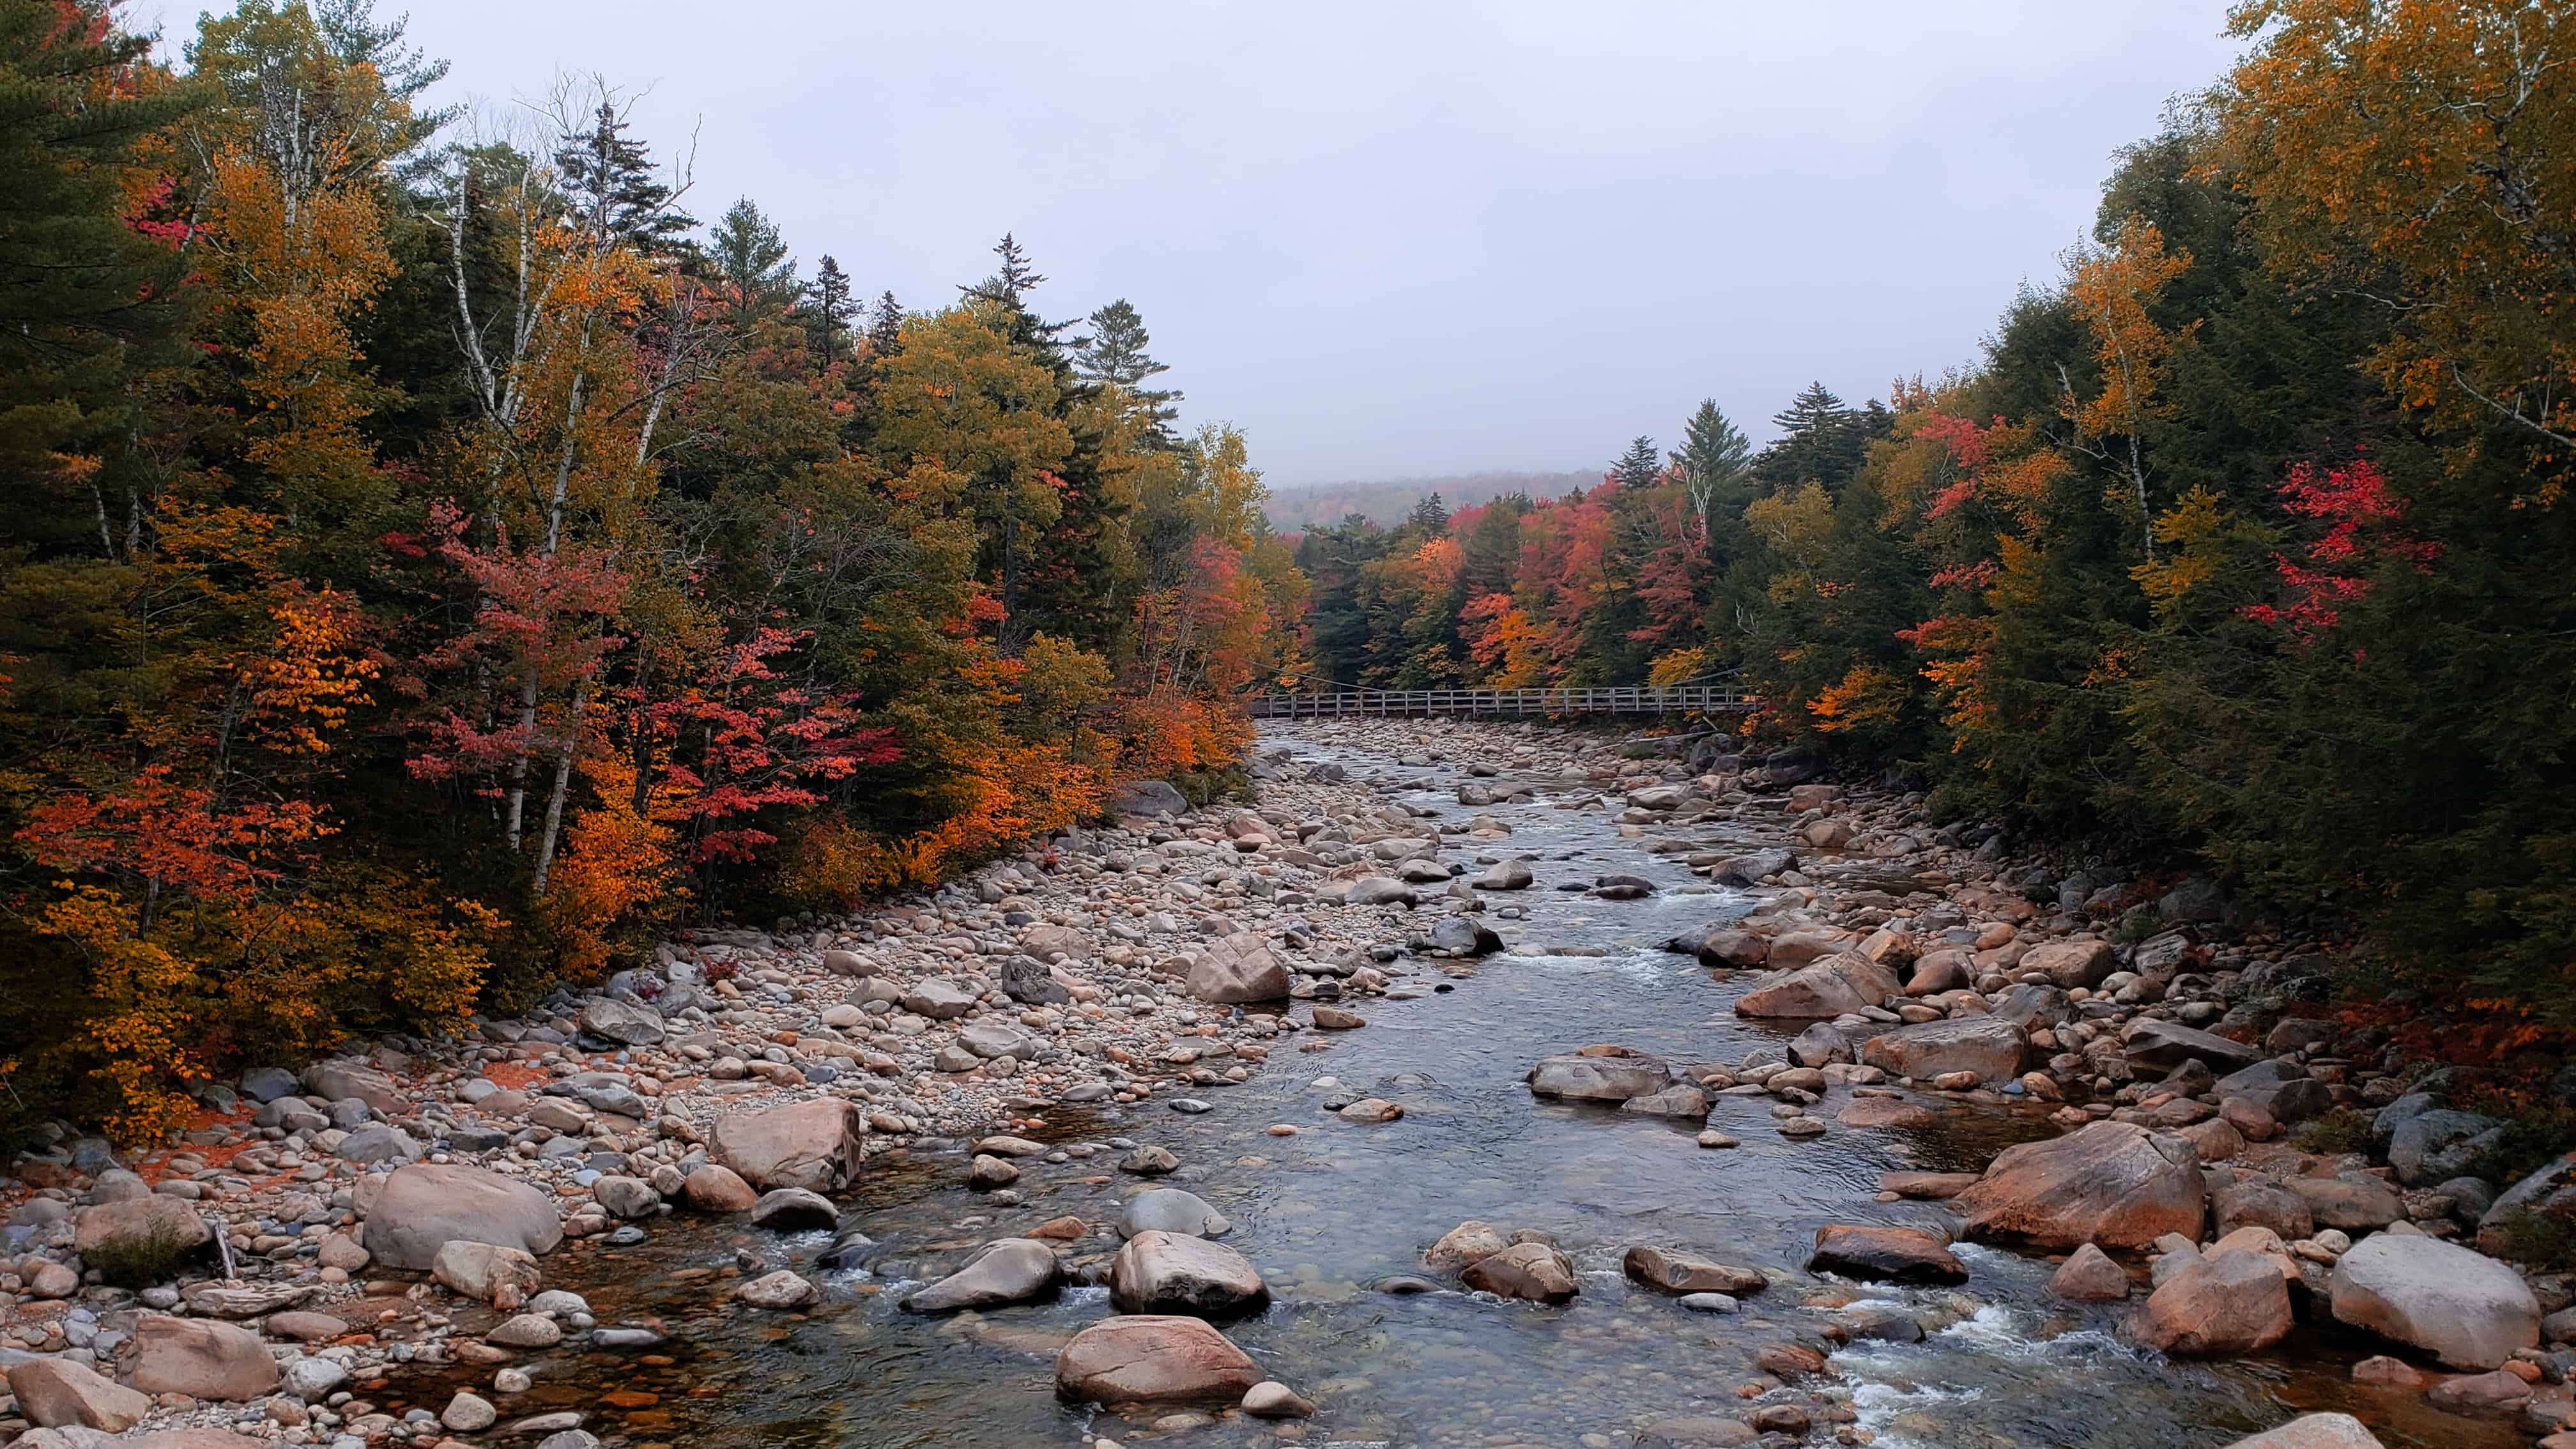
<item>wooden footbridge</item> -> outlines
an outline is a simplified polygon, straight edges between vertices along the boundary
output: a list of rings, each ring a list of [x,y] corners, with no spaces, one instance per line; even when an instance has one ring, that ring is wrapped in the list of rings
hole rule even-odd
[[[1485,689],[1388,690],[1339,686],[1325,691],[1263,694],[1247,701],[1253,718],[1297,719],[1349,715],[1454,715],[1695,714],[1750,711],[1756,702],[1752,694],[1727,684],[1685,683],[1665,686]]]

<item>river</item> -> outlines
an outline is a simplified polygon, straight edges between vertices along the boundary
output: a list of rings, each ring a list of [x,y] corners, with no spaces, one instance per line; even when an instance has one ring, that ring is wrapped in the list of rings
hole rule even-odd
[[[1346,765],[1353,781],[1410,781],[1392,797],[1451,819],[1488,813],[1512,825],[1511,851],[1537,854],[1538,887],[1506,899],[1527,918],[1494,921],[1514,946],[1456,979],[1418,962],[1396,998],[1355,1002],[1370,1024],[1311,1054],[1285,1046],[1245,1085],[1198,1092],[1213,1108],[1185,1116],[1162,1102],[1051,1114],[1043,1139],[1120,1146],[1026,1168],[1023,1205],[1003,1209],[964,1188],[960,1152],[882,1154],[842,1207],[880,1245],[863,1267],[827,1273],[812,1267],[827,1234],[777,1235],[666,1217],[640,1246],[572,1249],[549,1264],[551,1281],[587,1293],[602,1317],[660,1321],[672,1340],[649,1358],[601,1352],[552,1361],[509,1411],[589,1410],[592,1430],[636,1444],[981,1448],[1183,1439],[1194,1445],[1542,1446],[1626,1449],[1658,1420],[1809,1400],[1810,1383],[1747,1400],[1760,1348],[1789,1340],[1821,1347],[1836,1304],[1871,1299],[1902,1303],[1929,1332],[1922,1343],[1871,1342],[1838,1350],[1824,1394],[1878,1444],[1911,1449],[2209,1449],[2315,1408],[2355,1411],[2404,1449],[2504,1449],[2522,1437],[2352,1386],[2346,1370],[2370,1348],[2303,1329],[2278,1351],[2244,1363],[2176,1364],[2124,1344],[2115,1327],[2130,1305],[2071,1305],[2046,1294],[2048,1262],[1972,1245],[1958,1249],[1974,1274],[1964,1289],[1891,1290],[1822,1283],[1802,1271],[1816,1226],[1830,1222],[1942,1224],[1939,1205],[1876,1200],[1879,1174],[1895,1168],[1976,1169],[2007,1143],[2054,1132],[2040,1116],[1926,1098],[1941,1120],[1920,1131],[1832,1130],[1810,1141],[1780,1136],[1761,1097],[1721,1097],[1712,1124],[1742,1141],[1734,1150],[1698,1148],[1697,1124],[1534,1100],[1522,1076],[1542,1055],[1612,1041],[1688,1061],[1732,1061],[1784,1034],[1731,1013],[1744,980],[1724,981],[1657,943],[1753,904],[1624,839],[1602,810],[1456,805],[1462,759],[1409,770],[1306,725],[1269,728],[1263,743]],[[1274,1305],[1227,1330],[1267,1371],[1321,1405],[1315,1419],[1286,1427],[1238,1417],[1174,1434],[1055,1398],[1051,1355],[1069,1333],[1110,1312],[1104,1289],[1074,1288],[1052,1303],[926,1320],[894,1306],[905,1291],[956,1266],[972,1244],[1063,1214],[1114,1222],[1121,1197],[1145,1185],[1108,1167],[1128,1142],[1161,1143],[1185,1163],[1172,1178],[1234,1219],[1226,1238],[1272,1280]],[[1467,1218],[1553,1233],[1583,1273],[1582,1295],[1553,1309],[1453,1291],[1396,1297],[1370,1285],[1419,1268],[1422,1249]],[[1698,1315],[1622,1279],[1620,1256],[1639,1242],[1678,1247],[1766,1271],[1775,1281],[1737,1316]],[[737,1274],[804,1270],[825,1289],[823,1305],[793,1319],[746,1314],[722,1301]],[[1613,903],[1548,887],[1614,869],[1657,882],[1650,899]],[[1364,1127],[1325,1113],[1331,1083],[1401,1104],[1401,1121]],[[433,1410],[453,1376],[407,1386]],[[1808,1442],[1830,1442],[1840,1425],[1820,1419]]]

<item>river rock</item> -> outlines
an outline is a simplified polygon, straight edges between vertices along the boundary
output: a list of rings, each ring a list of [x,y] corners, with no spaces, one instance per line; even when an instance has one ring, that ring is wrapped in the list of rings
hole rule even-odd
[[[1472,1262],[1461,1276],[1468,1287],[1506,1297],[1552,1304],[1564,1303],[1578,1294],[1579,1284],[1570,1261],[1560,1250],[1536,1241],[1517,1244]]]
[[[2070,1249],[2088,1242],[2112,1248],[2143,1248],[2167,1232],[2197,1240],[2205,1218],[2206,1189],[2195,1152],[2189,1144],[2128,1123],[2101,1120],[2060,1138],[2015,1145],[1997,1156],[1977,1182],[1954,1198],[1968,1237],[2021,1240],[2043,1248]]]
[[[1515,858],[1500,861],[1471,880],[1470,884],[1476,889],[1494,891],[1513,891],[1525,889],[1532,885],[1534,878],[1531,866],[1526,860]]]
[[[1882,1226],[1828,1225],[1817,1230],[1814,1250],[1806,1266],[1810,1272],[1832,1272],[1848,1278],[1922,1285],[1954,1285],[1968,1281],[1969,1271],[1940,1238],[1918,1229]]]
[[[1693,953],[1700,964],[1716,968],[1742,969],[1761,966],[1768,960],[1769,942],[1758,933],[1741,927],[1722,926],[1709,931],[1696,942]]]
[[[1819,1021],[1807,1027],[1788,1044],[1787,1053],[1792,1061],[1803,1067],[1818,1068],[1837,1063],[1849,1063],[1855,1058],[1850,1039],[1831,1022]]]
[[[1187,1314],[1221,1320],[1256,1312],[1267,1305],[1270,1294],[1256,1267],[1239,1252],[1201,1237],[1147,1230],[1129,1238],[1112,1260],[1109,1283],[1112,1302],[1119,1312],[1130,1314]]]
[[[400,1090],[388,1075],[360,1061],[337,1059],[314,1064],[305,1069],[302,1078],[307,1094],[327,1102],[336,1102],[354,1098],[364,1102],[373,1112],[390,1115],[400,1110],[402,1099]]]
[[[1743,887],[1756,886],[1764,877],[1778,874],[1796,868],[1797,858],[1793,851],[1786,849],[1767,849],[1733,857],[1718,863],[1712,870],[1710,878],[1715,884]]]
[[[592,1182],[591,1193],[598,1206],[616,1218],[632,1220],[654,1216],[661,1207],[660,1195],[647,1180],[625,1175],[605,1175]]]
[[[2499,1135],[2500,1122],[2482,1114],[2434,1108],[2397,1123],[2387,1149],[2387,1159],[2398,1181],[2409,1186],[2424,1186],[2465,1172]]]
[[[1484,956],[1502,951],[1505,944],[1497,933],[1474,920],[1461,916],[1449,916],[1435,923],[1428,934],[1428,942],[1435,949],[1461,955]]]
[[[666,1029],[660,1013],[650,1008],[633,1006],[606,998],[594,998],[584,1004],[578,1019],[578,1027],[584,1034],[626,1046],[657,1045],[665,1039]]]
[[[533,1349],[552,1347],[563,1342],[564,1330],[554,1319],[539,1313],[529,1312],[516,1315],[491,1328],[483,1336],[488,1343],[509,1347]]]
[[[1210,1238],[1221,1236],[1231,1229],[1230,1219],[1189,1191],[1171,1188],[1154,1188],[1139,1193],[1128,1199],[1122,1210],[1119,1226],[1122,1235],[1130,1237],[1149,1231]]]
[[[2481,1251],[2502,1256],[2513,1246],[2516,1228],[2529,1216],[2576,1228],[2576,1152],[2571,1152],[2529,1174],[2498,1196],[2479,1218],[2476,1242]]]
[[[744,1283],[736,1291],[735,1298],[751,1306],[771,1310],[788,1310],[809,1306],[819,1300],[820,1293],[816,1285],[790,1270],[781,1269]]]
[[[532,1185],[483,1170],[454,1164],[412,1164],[389,1173],[366,1214],[361,1242],[376,1263],[397,1269],[424,1271],[433,1268],[439,1249],[450,1240],[466,1239],[543,1255],[561,1243],[562,1230],[552,1200]]]
[[[2078,1247],[2051,1277],[2050,1290],[2059,1297],[2081,1302],[2119,1301],[2130,1296],[2132,1285],[2126,1271],[2099,1248],[2089,1243]]]
[[[996,972],[998,982],[1005,994],[1015,1001],[1029,1005],[1061,1005],[1072,1002],[1072,993],[1062,982],[1058,981],[1047,964],[1028,956],[1017,956],[1004,961]]]
[[[2176,1357],[2211,1357],[2251,1353],[2278,1343],[2293,1327],[2293,1313],[2286,1281],[2279,1266],[2267,1254],[2231,1248],[2197,1257],[2153,1290],[2134,1327],[2141,1343]]]
[[[755,1112],[727,1114],[716,1119],[707,1137],[715,1159],[757,1188],[798,1187],[817,1192],[831,1192],[845,1187],[855,1178],[864,1154],[865,1115],[854,1103],[836,1098],[816,1098]]]
[[[1632,1280],[1656,1291],[1677,1296],[1713,1292],[1739,1298],[1764,1290],[1769,1281],[1757,1270],[1720,1263],[1681,1251],[1642,1245],[1630,1248],[1623,1257],[1622,1270]]]
[[[1353,883],[1345,899],[1347,905],[1355,906],[1398,905],[1411,906],[1417,903],[1418,895],[1411,886],[1400,880],[1382,876],[1360,878]]]
[[[21,1417],[42,1428],[78,1427],[118,1434],[140,1421],[153,1407],[149,1395],[115,1383],[88,1367],[65,1358],[29,1356],[7,1368],[7,1381]]]
[[[1158,817],[1182,814],[1189,809],[1187,799],[1168,781],[1154,779],[1140,779],[1121,784],[1112,796],[1111,805],[1119,814]]]
[[[535,1257],[523,1250],[465,1239],[453,1239],[441,1245],[432,1263],[432,1276],[451,1291],[479,1302],[494,1303],[506,1295],[512,1297],[512,1306],[541,1290],[544,1277]]]
[[[2109,942],[2098,940],[2081,940],[2043,944],[2028,951],[2014,968],[2014,975],[2021,976],[2037,973],[2061,989],[2098,986],[2117,966],[2116,950]]]
[[[2316,1227],[2313,1213],[2307,1201],[2295,1193],[2264,1180],[2258,1179],[2229,1185],[2211,1195],[2212,1230],[2222,1235],[2244,1226],[2261,1226],[2290,1242],[2310,1237]]]
[[[828,1199],[805,1189],[789,1187],[774,1189],[762,1195],[752,1209],[750,1220],[753,1225],[783,1232],[838,1228],[839,1211]]]
[[[2388,1182],[2364,1172],[2328,1178],[2301,1177],[2286,1179],[2284,1186],[2308,1205],[2314,1227],[2358,1231],[2374,1231],[2406,1218],[2404,1199]]]
[[[211,1244],[214,1234],[192,1204],[171,1195],[153,1194],[81,1208],[75,1222],[75,1252],[88,1255],[108,1243],[122,1240],[140,1243],[157,1237],[165,1239],[186,1254]]]
[[[909,1311],[935,1313],[1031,1301],[1052,1295],[1062,1278],[1062,1267],[1053,1250],[1044,1242],[1026,1238],[1004,1238],[985,1246],[960,1270],[908,1296],[900,1305]]]
[[[1845,951],[1804,966],[1736,998],[1735,1014],[1756,1019],[1823,1019],[1876,1008],[1901,994],[1901,986],[1883,966],[1856,952]]]
[[[2493,1369],[2510,1359],[2516,1349],[2538,1346],[2541,1312],[2532,1291],[2514,1269],[2471,1250],[2433,1238],[2380,1233],[2367,1238],[2341,1256],[2331,1274],[2331,1311],[2336,1319],[2426,1351],[2455,1369]]]
[[[1257,934],[1244,930],[1212,942],[1190,968],[1186,983],[1191,994],[1199,1000],[1223,1005],[1287,999],[1293,982],[1286,966],[1279,961]]]
[[[738,1174],[723,1166],[709,1163],[692,1170],[683,1180],[682,1196],[689,1206],[703,1212],[722,1214],[747,1211],[756,1205],[759,1196]]]
[[[1436,1270],[1461,1272],[1483,1258],[1496,1254],[1511,1246],[1508,1237],[1499,1229],[1481,1220],[1468,1220],[1442,1236],[1424,1255],[1424,1264]]]
[[[1861,1047],[1860,1061],[1895,1076],[1926,1080],[1951,1072],[1968,1071],[1984,1083],[2004,1082],[2020,1073],[2027,1039],[2022,1028],[2014,1022],[1982,1013],[1902,1026],[1868,1039]]]
[[[279,1367],[255,1332],[231,1324],[153,1314],[142,1317],[134,1329],[135,1360],[128,1379],[132,1386],[147,1393],[178,1393],[201,1399],[246,1402],[278,1387]]]
[[[2253,1064],[2263,1056],[2258,1048],[2211,1033],[2157,1018],[2138,1018],[2125,1031],[2123,1055],[2132,1068],[2144,1072],[2163,1072],[2197,1059],[2216,1073],[2231,1073]]]
[[[1596,1045],[1542,1059],[1526,1076],[1533,1095],[1563,1099],[1620,1102],[1662,1090],[1671,1082],[1671,1069],[1664,1059],[1618,1045]]]
[[[924,980],[900,997],[900,1004],[904,1010],[934,1021],[951,1020],[963,1016],[977,1004],[978,998],[955,982],[943,977],[932,977]]]
[[[2357,1419],[2340,1412],[2302,1416],[2278,1428],[2233,1442],[2223,1449],[2385,1449],[2384,1445]]]
[[[1246,1392],[1240,1406],[1245,1413],[1259,1418],[1290,1419],[1309,1417],[1316,1407],[1282,1383],[1265,1380]]]
[[[1203,1320],[1187,1316],[1133,1315],[1109,1318],[1085,1328],[1060,1350],[1055,1371],[1059,1394],[1071,1400],[1098,1403],[1235,1405],[1264,1377],[1251,1359],[1227,1337]]]

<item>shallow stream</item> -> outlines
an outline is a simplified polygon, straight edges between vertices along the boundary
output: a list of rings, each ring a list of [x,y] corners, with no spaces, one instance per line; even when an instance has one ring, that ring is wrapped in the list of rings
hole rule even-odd
[[[1516,946],[1453,984],[1426,963],[1402,981],[1425,995],[1354,1003],[1370,1024],[1311,1054],[1283,1039],[1267,1068],[1242,1086],[1201,1091],[1213,1110],[1184,1116],[1161,1101],[1053,1117],[1044,1136],[1070,1143],[1126,1138],[1168,1146],[1185,1167],[1159,1184],[1188,1187],[1234,1219],[1227,1241],[1272,1279],[1274,1305],[1227,1331],[1270,1372],[1320,1404],[1306,1445],[1626,1447],[1662,1417],[1747,1414],[1756,1352],[1782,1340],[1817,1344],[1830,1316],[1802,1267],[1816,1227],[1827,1222],[1942,1222],[1939,1205],[1874,1201],[1882,1171],[1975,1169],[2004,1144],[2054,1131],[2038,1115],[1927,1100],[1941,1120],[1917,1131],[1832,1130],[1806,1142],[1779,1136],[1764,1098],[1723,1097],[1711,1124],[1741,1140],[1736,1150],[1699,1149],[1690,1123],[1535,1101],[1521,1079],[1547,1053],[1613,1041],[1687,1061],[1733,1061],[1780,1033],[1731,1014],[1740,990],[1656,943],[1749,906],[1621,837],[1604,811],[1455,804],[1462,760],[1425,770],[1328,744],[1309,726],[1265,739],[1346,764],[1353,778],[1420,780],[1397,798],[1455,819],[1487,812],[1514,827],[1508,850],[1538,854],[1538,887],[1508,898],[1528,919],[1494,922]],[[571,1250],[549,1263],[549,1278],[589,1296],[603,1321],[659,1319],[672,1340],[649,1359],[607,1352],[551,1359],[505,1414],[585,1409],[594,1432],[640,1444],[1023,1449],[1100,1437],[1218,1447],[1279,1443],[1277,1425],[1238,1419],[1167,1435],[1054,1397],[1051,1357],[1066,1335],[1110,1312],[1104,1289],[1072,1289],[1056,1302],[933,1320],[900,1312],[897,1298],[958,1265],[972,1245],[1066,1213],[1105,1222],[1142,1182],[1112,1170],[1115,1151],[1053,1165],[1027,1160],[1022,1205],[1002,1208],[963,1187],[963,1157],[876,1156],[843,1213],[879,1243],[876,1273],[814,1270],[826,1234],[785,1237],[666,1217],[637,1248]],[[2313,1408],[2355,1411],[2404,1449],[2506,1449],[2522,1437],[2353,1387],[2346,1371],[2369,1347],[2301,1334],[2271,1356],[2216,1365],[2170,1363],[2126,1345],[2114,1330],[2127,1305],[2074,1306],[2047,1296],[2048,1262],[1968,1245],[1972,1280],[1960,1290],[1852,1290],[1851,1297],[1901,1300],[1934,1330],[1925,1342],[1843,1348],[1833,1364],[1862,1427],[1901,1449],[2209,1449]],[[1467,1218],[1553,1232],[1584,1274],[1582,1296],[1556,1309],[1450,1291],[1395,1297],[1369,1285],[1420,1269],[1421,1250]],[[1774,1275],[1738,1317],[1696,1315],[1621,1278],[1620,1254],[1638,1242],[1686,1248]],[[727,1305],[740,1253],[815,1276],[827,1301],[801,1320],[760,1315]],[[1364,1127],[1325,1114],[1320,1077],[1403,1106],[1401,1121]],[[1550,888],[1608,870],[1643,875],[1662,888],[1643,901],[1607,902]],[[434,1410],[456,1379],[395,1384]]]

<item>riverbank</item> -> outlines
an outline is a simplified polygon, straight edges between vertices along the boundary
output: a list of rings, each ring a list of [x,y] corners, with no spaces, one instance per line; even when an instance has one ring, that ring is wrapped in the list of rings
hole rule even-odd
[[[1909,801],[1625,756],[1613,741],[1518,726],[1358,720],[1264,735],[1259,802],[1060,839],[933,897],[791,934],[701,933],[540,1020],[484,1024],[482,1038],[250,1076],[237,1108],[130,1174],[92,1157],[31,1168],[46,1188],[15,1206],[17,1296],[1,1329],[20,1349],[139,1382],[181,1385],[141,1418],[299,1443],[514,1431],[652,1442],[1023,1444],[1192,1432],[1391,1443],[2052,1442],[2070,1404],[2093,1444],[2217,1445],[2313,1406],[2369,1413],[2392,1444],[2528,1444],[2565,1377],[2539,1314],[2567,1306],[2563,1283],[2533,1281],[2534,1342],[2482,1420],[2427,1402],[2445,1345],[2366,1340],[2336,1312],[2338,1262],[2357,1240],[2474,1238],[2488,1211],[2456,1174],[2394,1184],[2370,1161],[2300,1153],[2283,1134],[2305,1111],[2366,1104],[2422,1175],[2473,1138],[2378,1067],[2335,1055],[2331,1027],[2248,999],[2297,996],[2293,946],[2186,928],[2107,942],[2081,900],[2043,906],[2001,861],[1913,818]],[[1262,1372],[1316,1410],[1257,1421],[1201,1394],[1126,1418],[1061,1406],[1052,1359],[1111,1306],[1099,1301],[1131,1233],[1205,1212],[1257,1277],[1268,1307],[1225,1326]],[[2068,1296],[2038,1252],[1943,1248],[1966,1282],[1876,1284],[1849,1260],[1811,1267],[1817,1232],[1835,1226],[1929,1230],[2063,1255],[2054,1223],[2117,1248],[2118,1300]],[[237,1264],[142,1293],[66,1285],[70,1256],[123,1218],[219,1216]],[[1962,1213],[1944,1201],[2019,1142],[2134,1133],[2136,1183],[1992,1172]],[[982,1305],[937,1314],[897,1306],[1003,1237],[1043,1245]],[[2271,1269],[2282,1310],[2202,1359],[2244,1249]],[[1636,1055],[1580,1099],[1533,1095],[1520,1079],[1543,1060],[1615,1042]],[[441,1268],[433,1240],[460,1232],[531,1249]],[[2171,1360],[2141,1346],[2139,1303],[2164,1300]],[[229,1363],[233,1376],[174,1380],[147,1361]],[[2191,1197],[2180,1244],[2143,1196]],[[1537,1283],[1559,1308],[1459,1291]],[[1478,1220],[1525,1271],[1477,1263]],[[1704,1262],[1685,1283],[1630,1258]]]

